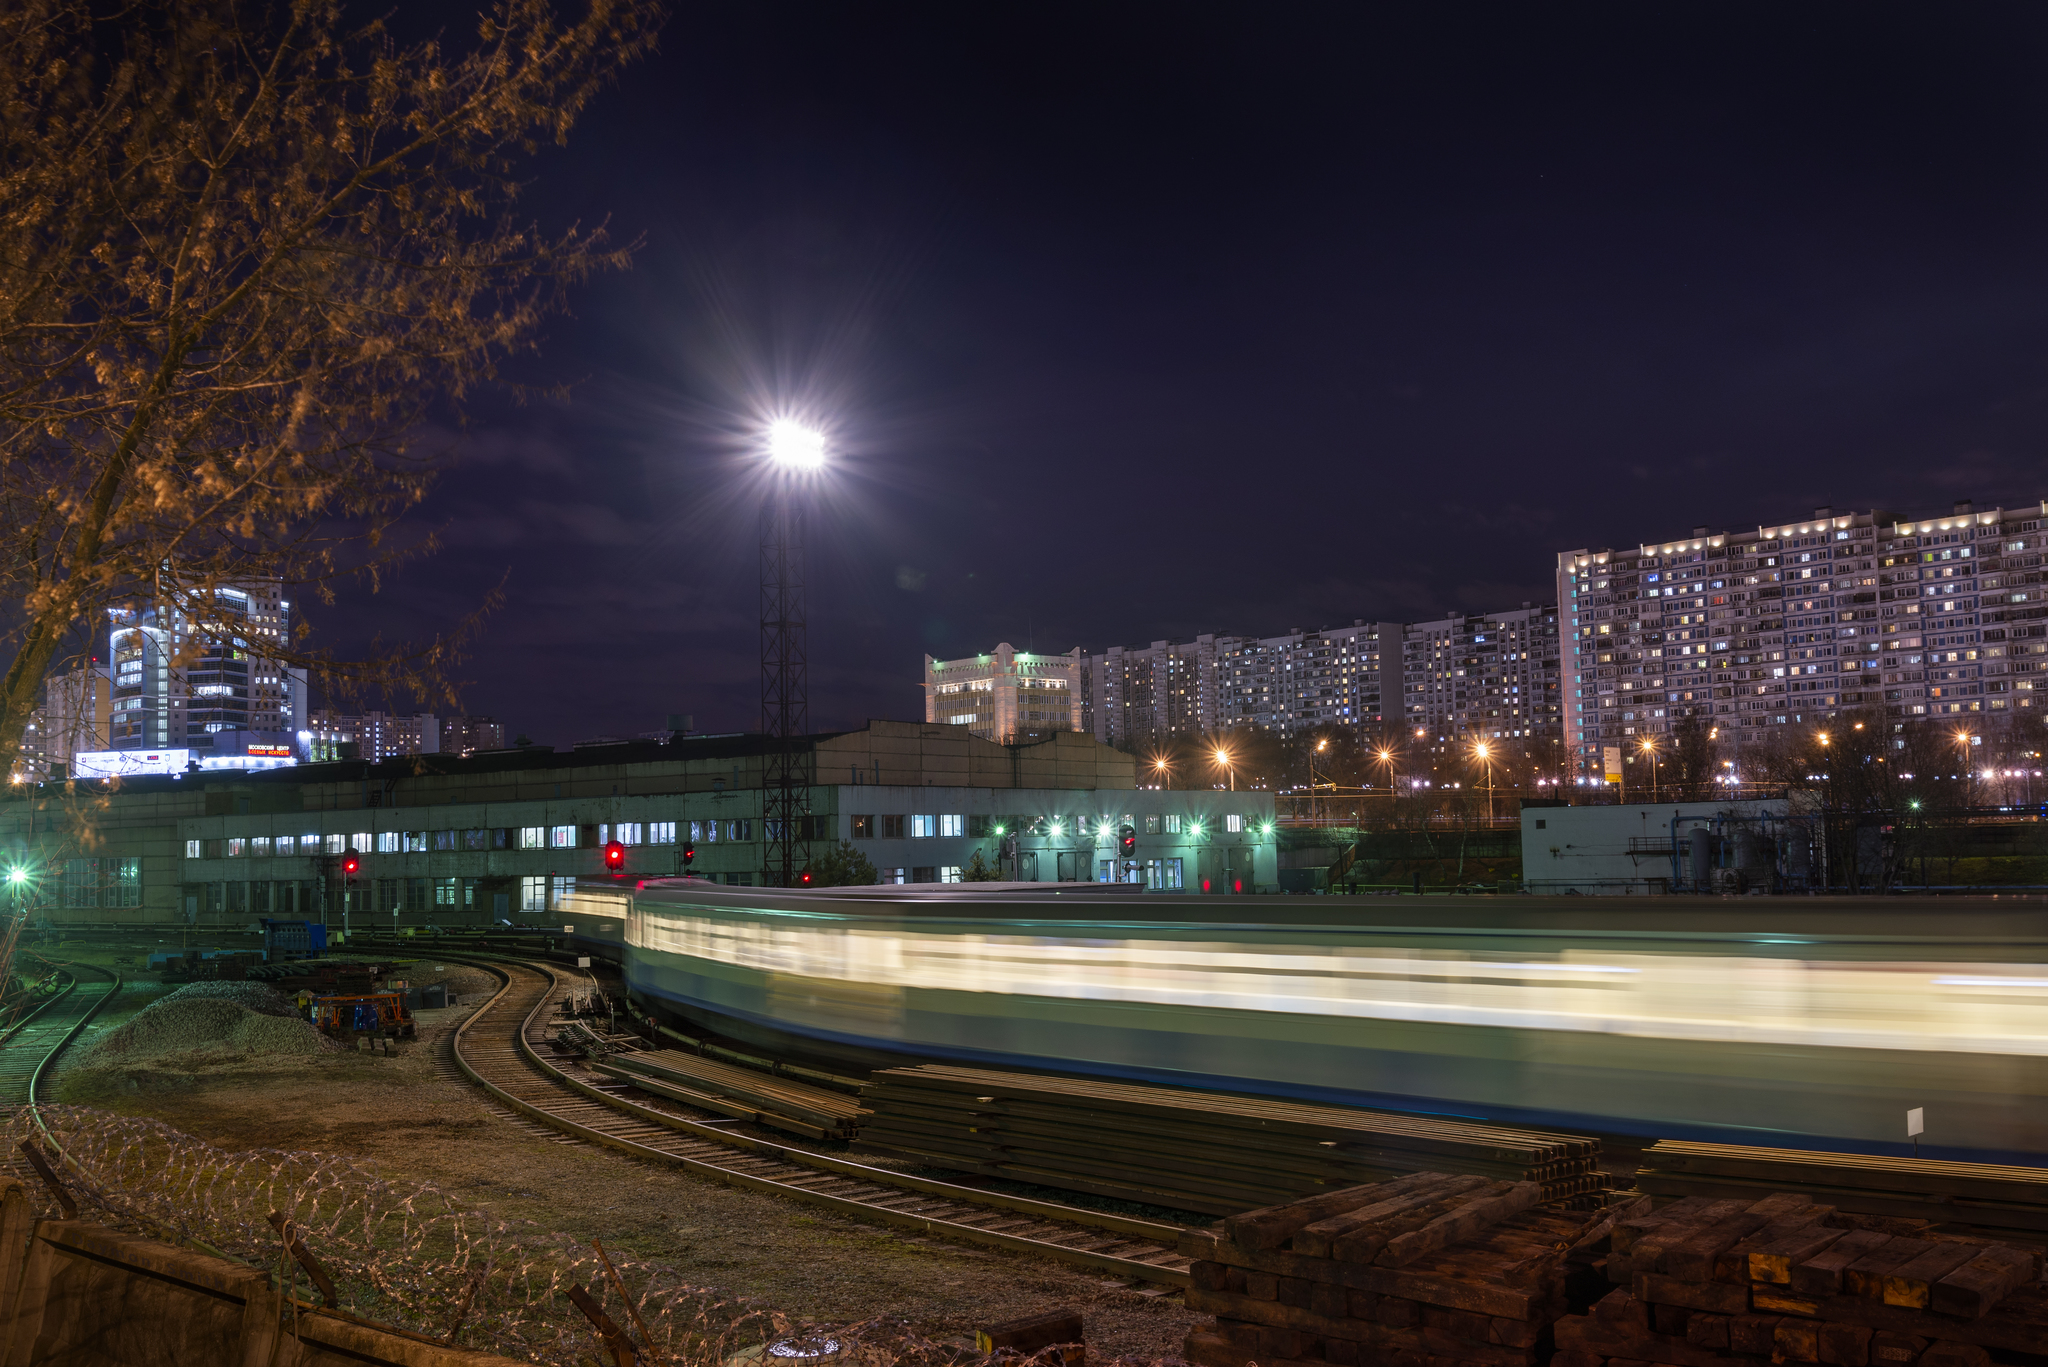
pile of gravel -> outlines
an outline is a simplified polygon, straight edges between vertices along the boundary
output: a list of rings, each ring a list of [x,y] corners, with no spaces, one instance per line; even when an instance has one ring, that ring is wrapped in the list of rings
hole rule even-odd
[[[78,1067],[110,1066],[173,1055],[309,1055],[339,1048],[299,1017],[289,1000],[267,985],[243,982],[190,983],[149,1005],[120,1027],[96,1039],[79,1057]]]

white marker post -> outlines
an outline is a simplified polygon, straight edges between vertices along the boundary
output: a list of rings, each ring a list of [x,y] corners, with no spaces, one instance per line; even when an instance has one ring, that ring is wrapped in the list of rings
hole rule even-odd
[[[1912,1108],[1906,1112],[1906,1131],[1914,1146],[1914,1157],[1918,1157],[1918,1136],[1925,1131],[1924,1108]]]

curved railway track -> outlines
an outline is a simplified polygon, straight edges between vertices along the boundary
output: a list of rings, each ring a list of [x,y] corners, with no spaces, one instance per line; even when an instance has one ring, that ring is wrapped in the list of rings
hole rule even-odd
[[[0,1107],[9,1109],[38,1102],[38,1089],[60,1055],[83,1031],[123,986],[119,973],[82,965],[68,965],[73,981],[61,996],[47,1002],[0,1041]],[[107,982],[80,982],[77,975],[81,972],[107,974]]]
[[[964,1242],[1011,1249],[1165,1286],[1188,1286],[1190,1261],[1176,1252],[1181,1227],[923,1179],[725,1131],[687,1117],[658,1099],[631,1097],[631,1087],[543,1055],[549,1019],[564,987],[562,976],[546,965],[493,960],[477,962],[504,980],[504,986],[453,1033],[450,1052],[458,1069],[505,1108],[562,1134],[738,1186],[766,1191],[870,1220]]]

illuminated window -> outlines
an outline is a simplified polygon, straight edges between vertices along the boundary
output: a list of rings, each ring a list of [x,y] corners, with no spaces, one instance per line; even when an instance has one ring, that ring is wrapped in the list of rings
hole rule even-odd
[[[935,815],[921,815],[913,814],[910,818],[910,838],[929,838],[937,834],[937,819]]]
[[[549,828],[549,847],[554,848],[574,848],[576,843],[576,827],[572,825],[558,825]]]

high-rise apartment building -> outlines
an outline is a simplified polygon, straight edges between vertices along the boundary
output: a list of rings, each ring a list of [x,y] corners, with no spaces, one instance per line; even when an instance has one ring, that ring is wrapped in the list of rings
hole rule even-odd
[[[494,718],[486,716],[465,716],[448,719],[441,724],[440,753],[467,756],[481,751],[503,749],[506,745],[504,726]]]
[[[320,757],[337,757],[346,752],[339,748],[353,741],[355,749],[350,757],[370,761],[406,756],[443,753],[443,724],[435,714],[392,715],[376,709],[353,715],[339,715],[329,711],[314,713],[310,725]]]
[[[1902,518],[1883,511],[1840,513],[1820,507],[1809,517],[1737,532],[1695,528],[1690,537],[1560,553],[1557,568],[1566,745],[1582,775],[1600,777],[1607,749],[1637,745],[1688,717],[1706,717],[1735,745],[1773,726],[1809,722],[1848,707],[1883,705],[1893,717],[1994,715],[2035,706],[2048,645],[2041,571],[2048,503],[1980,511],[1961,501],[1946,516]]]
[[[1553,748],[1561,729],[1562,712],[1556,607],[1524,605],[1522,609],[1409,624],[1402,634],[1400,716],[1408,732],[1430,753],[1452,754],[1478,741],[1499,742],[1521,757],[1554,762],[1544,744]]]
[[[970,734],[1005,744],[1042,740],[1057,733],[1083,730],[1081,693],[1082,657],[1078,648],[1060,656],[1035,654],[1001,643],[990,653],[951,661],[923,658],[927,721],[965,726]]]
[[[38,779],[76,777],[78,753],[108,750],[111,724],[111,677],[107,668],[95,662],[80,662],[73,668],[50,677],[45,684],[45,703],[36,711],[23,742],[24,771]]]
[[[107,749],[114,751],[216,750],[218,743],[240,752],[243,733],[254,733],[272,746],[291,744],[306,720],[305,672],[288,668],[266,651],[289,638],[290,606],[277,583],[214,587],[202,612],[197,598],[169,595],[152,607],[109,610],[108,656],[112,677]]]
[[[1519,610],[1410,624],[1356,620],[1348,626],[1265,637],[1202,635],[1185,642],[1158,641],[1145,648],[1113,648],[1084,660],[1083,727],[1105,743],[1136,749],[1174,739],[1255,728],[1290,735],[1336,725],[1371,734],[1424,729],[1447,745],[1479,738],[1516,739],[1558,735],[1562,720],[1555,608],[1526,605]]]

